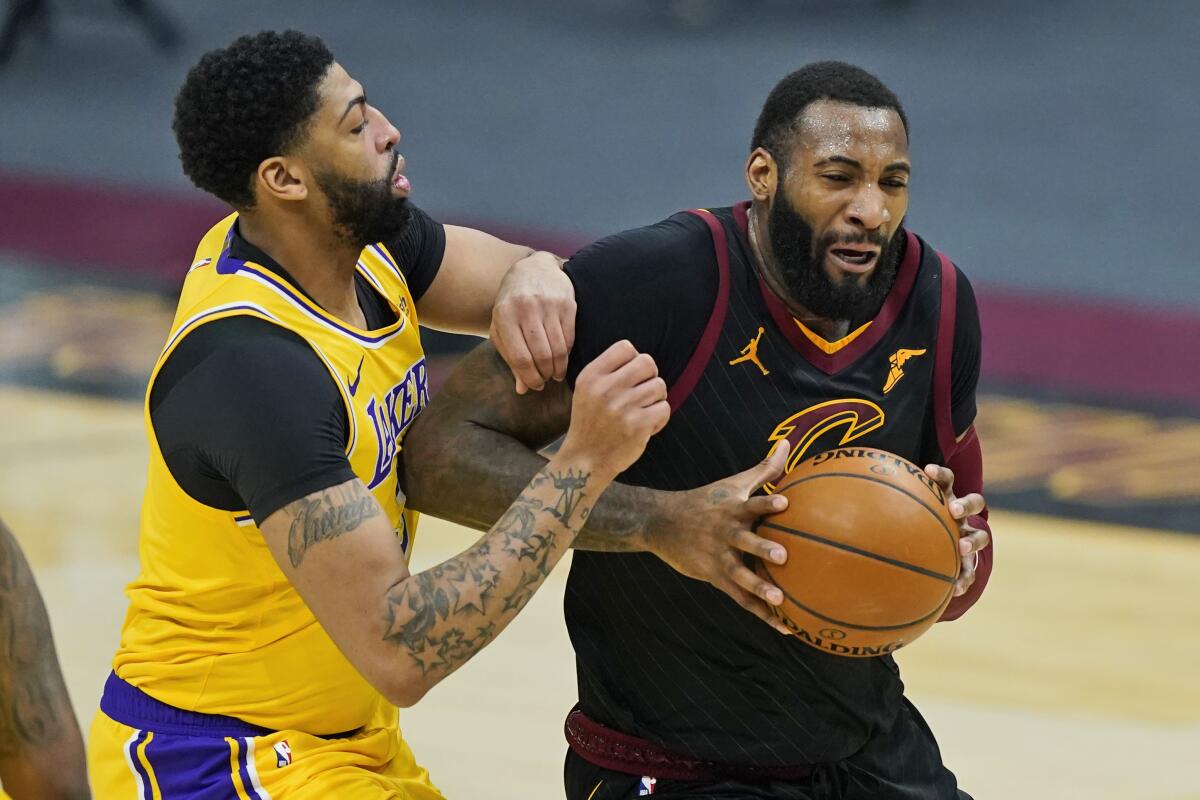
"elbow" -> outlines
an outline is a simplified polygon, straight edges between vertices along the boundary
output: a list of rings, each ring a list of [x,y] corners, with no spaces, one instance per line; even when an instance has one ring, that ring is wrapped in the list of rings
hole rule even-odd
[[[427,693],[431,689],[435,682],[431,682],[426,678],[401,671],[401,672],[388,681],[386,686],[377,686],[388,702],[400,708],[410,708],[416,705]]]

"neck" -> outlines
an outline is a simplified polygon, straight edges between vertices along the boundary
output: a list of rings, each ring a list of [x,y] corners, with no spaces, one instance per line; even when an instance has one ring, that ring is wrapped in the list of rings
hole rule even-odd
[[[268,219],[260,211],[239,214],[239,229],[242,237],[272,257],[292,276],[315,302],[331,314],[356,327],[365,328],[366,322],[357,300],[354,285],[355,266],[361,251],[343,241],[327,228],[322,230],[302,219]]]
[[[772,251],[765,221],[766,212],[760,213],[759,203],[755,200],[748,210],[748,234],[756,268],[771,292],[780,299],[793,317],[827,341],[837,341],[849,333],[850,321],[834,319],[818,316],[795,301],[787,290],[781,276],[782,272]]]

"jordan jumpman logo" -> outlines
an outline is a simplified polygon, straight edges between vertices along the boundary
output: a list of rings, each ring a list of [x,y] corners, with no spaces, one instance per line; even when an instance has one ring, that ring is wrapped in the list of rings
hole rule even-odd
[[[749,361],[759,368],[763,376],[769,375],[770,371],[766,368],[758,358],[757,351],[759,341],[764,331],[763,327],[759,326],[756,336],[741,350],[742,355],[728,362],[730,366]]]

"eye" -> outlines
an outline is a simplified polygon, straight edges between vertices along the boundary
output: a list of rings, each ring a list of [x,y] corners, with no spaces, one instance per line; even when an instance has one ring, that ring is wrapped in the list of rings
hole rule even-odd
[[[889,179],[882,181],[883,185],[894,188],[906,188],[907,182],[901,179]]]
[[[852,179],[845,174],[839,173],[829,173],[821,176],[828,180],[836,182],[848,182]]]
[[[365,118],[362,123],[351,130],[352,133],[356,135],[361,134],[367,126],[368,122]]]

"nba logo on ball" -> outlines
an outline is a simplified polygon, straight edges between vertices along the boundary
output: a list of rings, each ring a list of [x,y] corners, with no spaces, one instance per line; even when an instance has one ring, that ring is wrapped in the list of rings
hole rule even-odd
[[[639,787],[638,796],[646,796],[654,794],[656,783],[656,778],[646,776],[642,776]]]
[[[290,746],[286,740],[282,740],[273,746],[274,751],[277,757],[277,768],[282,768],[292,763],[292,753]]]

